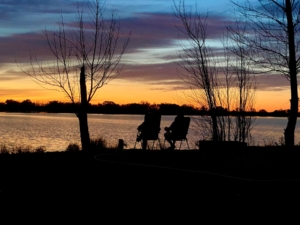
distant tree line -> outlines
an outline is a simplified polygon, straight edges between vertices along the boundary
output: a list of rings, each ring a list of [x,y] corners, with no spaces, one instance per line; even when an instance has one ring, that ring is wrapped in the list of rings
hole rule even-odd
[[[197,108],[191,105],[179,105],[170,103],[152,104],[145,102],[124,104],[120,105],[115,103],[111,101],[104,101],[103,103],[95,104],[89,104],[88,109],[88,113],[101,114],[144,114],[150,110],[155,111],[159,111],[163,115],[175,115],[180,112],[186,115],[208,115],[210,114],[209,110],[204,107],[200,108]],[[20,112],[25,113],[36,112],[59,113],[72,113],[76,112],[78,105],[68,102],[61,102],[56,100],[45,103],[35,103],[28,99],[22,101],[18,101],[9,99],[4,102],[0,102],[0,112]],[[263,109],[257,111],[253,108],[252,110],[244,113],[245,115],[256,116],[288,117],[289,110],[276,110],[272,112],[268,112]],[[229,115],[236,116],[242,113],[237,110],[229,111],[221,107],[217,107],[214,113],[218,116]]]

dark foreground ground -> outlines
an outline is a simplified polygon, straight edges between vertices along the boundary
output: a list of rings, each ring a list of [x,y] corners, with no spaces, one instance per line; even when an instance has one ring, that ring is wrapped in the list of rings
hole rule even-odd
[[[245,149],[212,149],[208,151],[193,150],[169,151],[156,151],[126,150],[118,154],[114,152],[105,154],[77,152],[61,152],[33,154],[0,155],[0,225],[5,216],[11,215],[9,221],[19,220],[24,221],[40,221],[43,225],[47,220],[76,222],[83,218],[83,224],[90,224],[89,220],[99,222],[112,223],[116,221],[146,223],[151,222],[156,223],[176,221],[183,218],[186,224],[189,219],[197,223],[207,219],[211,221],[218,220],[238,220],[239,216],[244,217],[240,224],[249,220],[265,219],[267,221],[281,217],[288,219],[295,215],[299,215],[300,195],[300,151],[296,149],[290,150],[278,148],[253,148],[249,147]],[[287,217],[283,212],[288,211]]]

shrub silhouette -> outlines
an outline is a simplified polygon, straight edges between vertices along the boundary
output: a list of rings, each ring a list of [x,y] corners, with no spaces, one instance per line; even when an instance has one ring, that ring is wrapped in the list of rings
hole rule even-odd
[[[78,144],[76,143],[71,143],[67,146],[66,150],[67,152],[71,152],[80,151],[80,148]]]

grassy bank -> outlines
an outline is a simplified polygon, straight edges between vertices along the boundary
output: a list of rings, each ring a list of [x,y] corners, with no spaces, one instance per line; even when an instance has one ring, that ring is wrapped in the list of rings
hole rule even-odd
[[[119,217],[119,213],[124,212],[132,220],[137,219],[136,215],[142,215],[152,219],[168,215],[163,211],[167,209],[172,213],[167,216],[176,216],[171,212],[178,212],[182,213],[186,210],[196,210],[198,214],[204,208],[227,210],[231,213],[245,213],[245,209],[254,203],[257,207],[280,207],[297,203],[300,199],[299,191],[300,185],[299,165],[300,149],[296,148],[291,150],[276,146],[271,147],[248,147],[244,149],[215,149],[208,151],[195,150],[155,151],[130,150],[118,151],[113,148],[87,152],[79,151],[52,152],[17,154],[0,154],[0,204],[13,212],[39,213],[48,217],[57,218],[59,212],[63,212],[64,216],[69,215],[74,219],[83,214],[86,218],[98,219],[112,213],[114,218]],[[66,214],[68,210],[72,214]]]

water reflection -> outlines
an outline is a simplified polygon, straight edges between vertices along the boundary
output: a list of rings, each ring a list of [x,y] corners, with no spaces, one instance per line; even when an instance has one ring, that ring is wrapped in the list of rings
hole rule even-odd
[[[65,150],[69,143],[74,142],[80,144],[80,138],[78,120],[74,114],[57,114],[35,113],[25,114],[27,113],[0,113],[0,143],[10,146],[28,145],[33,147],[46,146],[46,151],[60,151]],[[111,145],[116,145],[120,138],[124,139],[127,144],[127,148],[131,148],[134,146],[137,130],[137,126],[143,121],[144,115],[109,115],[93,114],[88,116],[90,133],[91,138],[103,137]],[[286,118],[275,118],[270,117],[266,118],[257,118],[255,127],[252,132],[255,145],[263,145],[274,141],[278,142],[283,133],[287,120]],[[163,141],[163,128],[170,125],[176,116],[162,116],[160,137]],[[191,128],[187,136],[191,148],[195,148],[195,142],[200,139]],[[296,135],[296,143],[300,142],[299,129],[297,126]],[[187,145],[183,141],[181,149],[186,149]]]

